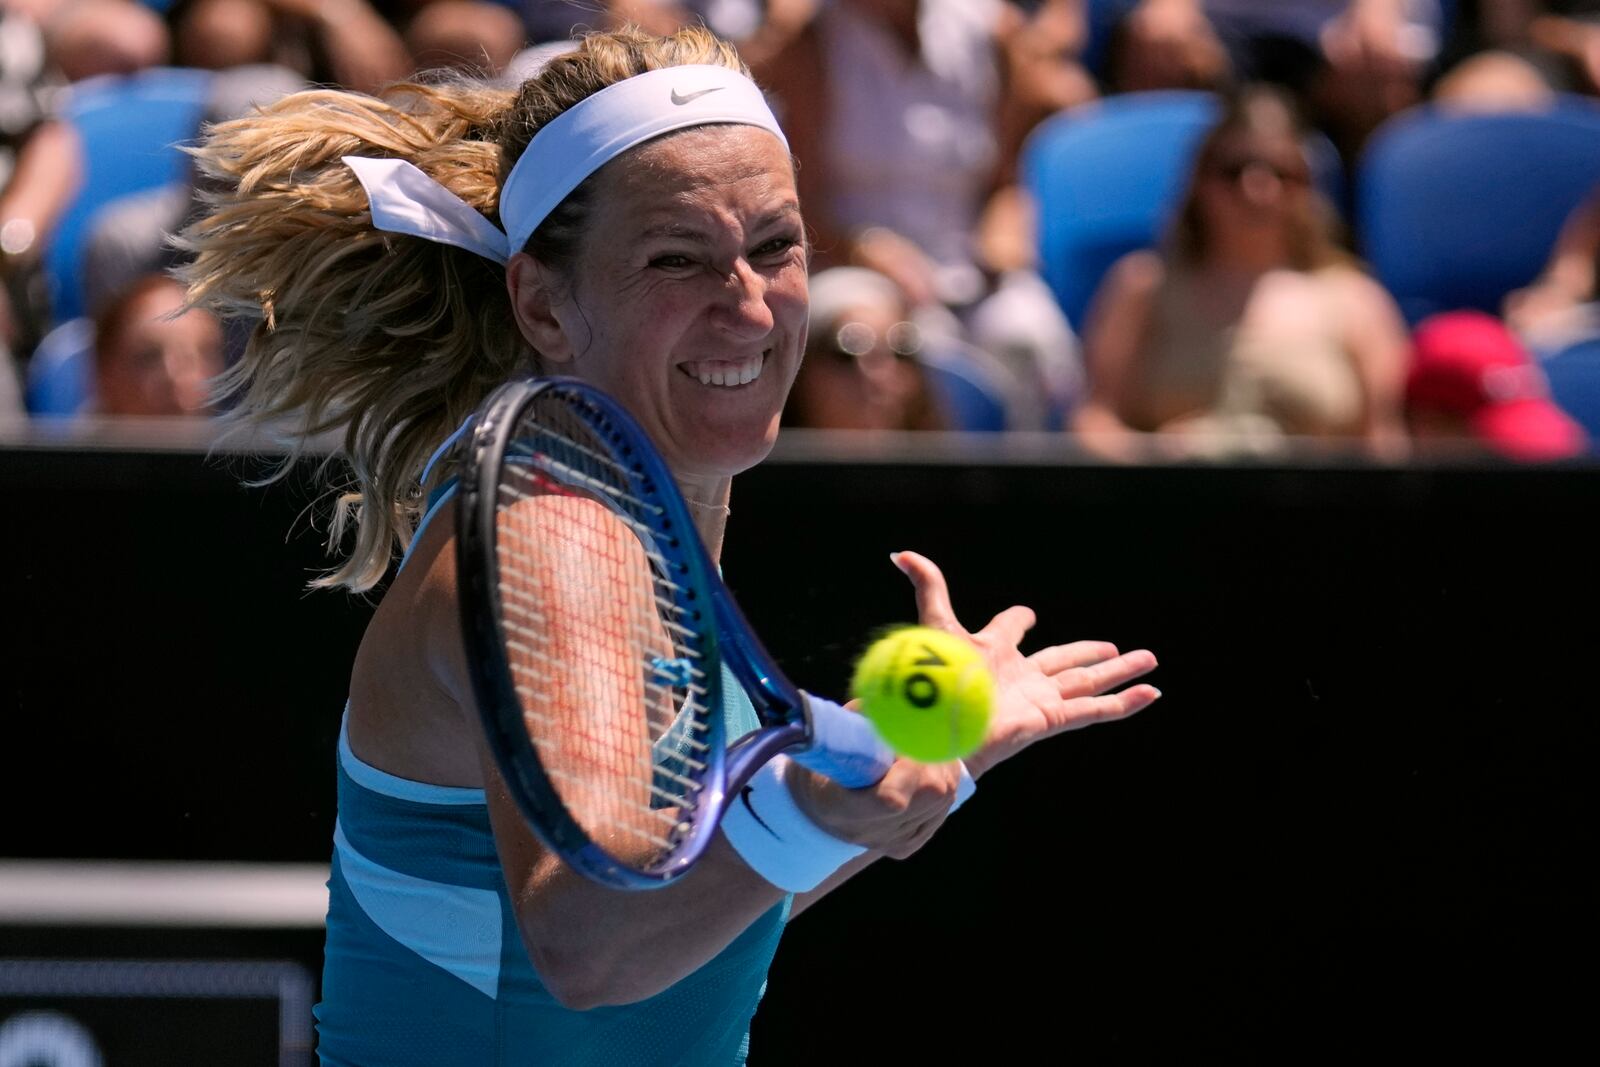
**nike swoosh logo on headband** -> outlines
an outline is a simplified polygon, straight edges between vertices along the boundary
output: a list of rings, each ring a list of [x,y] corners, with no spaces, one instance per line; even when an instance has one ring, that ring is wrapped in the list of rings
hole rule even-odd
[[[671,93],[671,101],[676,105],[685,105],[702,96],[718,91],[726,87],[714,87],[682,95],[676,88]]]

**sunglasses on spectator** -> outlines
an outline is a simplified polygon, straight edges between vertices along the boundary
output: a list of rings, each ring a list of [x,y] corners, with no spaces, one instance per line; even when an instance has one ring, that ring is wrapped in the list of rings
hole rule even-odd
[[[1250,156],[1215,161],[1206,168],[1208,174],[1225,178],[1231,183],[1238,183],[1245,173],[1253,169],[1263,170],[1271,174],[1282,184],[1298,186],[1310,184],[1309,170],[1303,166],[1286,166],[1276,160],[1258,156]]]
[[[829,340],[828,350],[840,358],[854,362],[874,351],[879,343],[879,332],[868,324],[857,321],[848,321],[839,325]],[[922,347],[921,335],[917,326],[909,321],[901,321],[890,326],[883,336],[883,342],[896,357],[906,359],[914,357]]]

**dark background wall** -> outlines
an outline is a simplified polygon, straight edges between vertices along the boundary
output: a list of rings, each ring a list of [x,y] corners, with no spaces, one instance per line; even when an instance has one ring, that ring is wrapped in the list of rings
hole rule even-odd
[[[1574,979],[1593,959],[1595,698],[1592,693],[1598,469],[1279,467],[1112,468],[1070,463],[825,462],[780,458],[739,479],[724,567],[734,591],[781,661],[801,685],[836,694],[872,629],[914,615],[911,594],[886,553],[912,547],[942,563],[969,626],[1014,602],[1039,611],[1036,645],[1091,637],[1156,651],[1164,699],[1135,719],[1052,740],[996,770],[929,848],[907,863],[882,863],[795,923],[780,950],[753,1034],[754,1063],[1041,1058],[1394,1049],[1470,1051],[1501,1041],[1526,1051],[1585,1034],[1587,991]],[[252,468],[183,453],[0,449],[0,597],[9,623],[0,681],[0,856],[325,861],[333,820],[331,759],[348,667],[370,609],[358,600],[302,588],[321,558],[304,478],[263,491],[238,484]],[[12,953],[44,954],[47,933],[0,934]],[[149,934],[99,938],[99,951],[150,952]],[[284,935],[282,953],[318,967],[314,939]],[[212,953],[192,932],[166,941],[169,952]]]

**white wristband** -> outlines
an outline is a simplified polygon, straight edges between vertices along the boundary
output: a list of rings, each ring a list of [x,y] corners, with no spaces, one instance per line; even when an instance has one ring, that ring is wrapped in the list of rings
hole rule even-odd
[[[963,760],[959,765],[959,777],[956,795],[948,813],[952,813],[961,807],[975,792],[976,783]]]
[[[770,883],[791,893],[812,890],[846,862],[865,852],[865,848],[837,839],[816,826],[797,806],[785,780],[789,759],[781,755],[774,758],[754,774],[739,796],[731,798],[721,824],[724,835],[748,865]]]
[[[780,755],[768,762],[751,779],[739,796],[731,800],[720,825],[726,838],[745,862],[768,882],[789,892],[804,892],[815,888],[845,863],[867,851],[862,847],[836,838],[815,825],[796,804],[786,782],[787,757]],[[975,783],[965,764],[961,763],[957,792],[949,811],[953,812],[975,793]]]

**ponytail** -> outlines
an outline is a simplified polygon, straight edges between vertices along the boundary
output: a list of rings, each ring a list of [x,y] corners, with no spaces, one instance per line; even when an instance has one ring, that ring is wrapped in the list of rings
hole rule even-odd
[[[186,270],[191,302],[228,316],[255,320],[243,358],[223,375],[217,388],[233,422],[289,426],[290,453],[271,477],[281,477],[294,465],[308,436],[337,432],[349,471],[332,516],[329,546],[339,546],[354,519],[354,554],[313,584],[367,590],[384,577],[394,548],[410,540],[423,496],[417,477],[433,448],[525,360],[525,347],[511,316],[503,272],[497,265],[451,246],[385,234],[372,229],[365,194],[342,155],[403,156],[491,218],[495,216],[500,149],[485,137],[513,94],[479,87],[399,85],[374,98],[329,91],[295,93],[251,117],[215,126],[197,156],[202,185],[211,189],[209,210],[181,239],[195,259]],[[331,477],[332,459],[321,470]]]
[[[232,423],[287,428],[289,453],[267,480],[282,478],[297,462],[310,435],[339,434],[342,454],[323,463],[320,474],[330,482],[339,457],[349,466],[330,524],[329,551],[337,551],[353,521],[356,532],[352,555],[312,585],[366,591],[383,579],[394,552],[410,542],[425,499],[422,470],[434,450],[503,380],[539,364],[515,326],[502,266],[456,246],[374,230],[365,191],[342,156],[406,159],[497,225],[500,185],[537,130],[580,100],[618,81],[665,66],[714,62],[747,73],[732,47],[701,28],[691,28],[662,39],[632,29],[589,35],[514,92],[473,83],[398,84],[373,97],[322,89],[293,94],[248,117],[214,126],[194,154],[207,210],[179,239],[194,259],[183,271],[191,304],[254,323],[243,357],[219,379],[218,393]],[[570,271],[589,211],[591,180],[581,185],[539,226],[523,249],[557,270]]]

